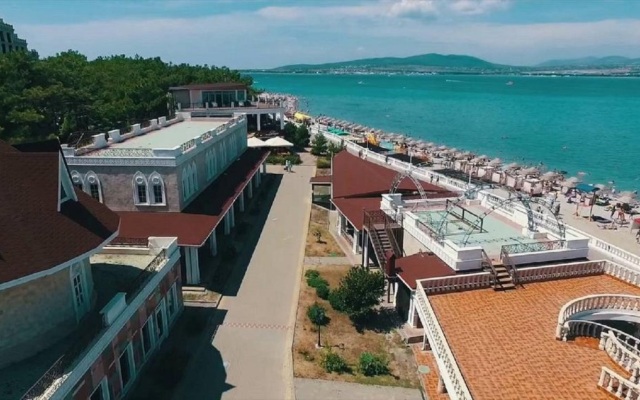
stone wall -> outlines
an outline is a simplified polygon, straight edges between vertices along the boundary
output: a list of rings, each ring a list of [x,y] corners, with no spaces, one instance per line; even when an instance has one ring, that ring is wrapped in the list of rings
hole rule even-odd
[[[104,204],[114,211],[180,211],[180,206],[181,194],[175,168],[171,167],[137,167],[123,166],[97,165],[95,166],[70,166],[70,172],[76,171],[84,177],[88,171],[92,171],[98,176],[102,189],[102,193]],[[135,189],[133,180],[134,176],[137,172],[141,172],[148,179],[153,172],[156,172],[162,176],[165,188],[166,205],[162,206],[158,205],[135,205],[134,201]],[[149,195],[151,195],[151,185],[149,185]],[[85,179],[85,187],[88,185]]]
[[[0,367],[26,358],[44,349],[62,338],[75,328],[77,322],[73,300],[72,288],[69,268],[65,268],[57,273],[0,291]]]

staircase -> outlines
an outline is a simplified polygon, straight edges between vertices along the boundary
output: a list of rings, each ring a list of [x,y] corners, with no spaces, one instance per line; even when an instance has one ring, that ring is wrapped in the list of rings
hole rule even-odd
[[[398,242],[393,233],[392,222],[388,216],[381,211],[377,212],[369,212],[365,211],[365,226],[368,230],[369,236],[378,264],[383,271],[386,271],[386,255],[389,250],[397,257],[402,257],[402,253]]]
[[[483,269],[488,271],[491,273],[493,280],[493,286],[494,290],[499,291],[511,290],[516,288],[512,276],[507,268],[504,264],[494,264],[493,259],[492,261],[483,249],[482,251],[482,265]]]

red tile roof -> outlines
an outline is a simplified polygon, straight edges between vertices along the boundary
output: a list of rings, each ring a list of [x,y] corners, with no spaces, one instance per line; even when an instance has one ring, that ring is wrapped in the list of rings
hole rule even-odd
[[[42,148],[29,151],[25,145],[20,151],[0,141],[0,235],[0,283],[8,282],[55,267],[94,249],[118,231],[119,216],[83,192],[76,190],[78,201],[65,201],[58,212],[59,165],[63,158],[58,143],[55,147],[56,151],[46,151]]]
[[[362,197],[379,195],[390,191],[392,183],[398,172],[380,165],[362,159],[346,151],[342,151],[333,158],[333,164],[332,174],[333,178],[332,185],[334,198],[347,197]],[[422,182],[423,189],[429,194],[442,196],[446,193],[452,196],[455,195],[443,188],[426,182]],[[398,188],[398,192],[413,192],[417,191],[412,181],[405,179],[400,184]]]
[[[121,228],[118,240],[135,239],[143,239],[152,236],[164,236],[177,237],[179,246],[201,246],[240,194],[254,173],[261,165],[269,153],[263,150],[254,148],[249,148],[232,164],[182,212],[120,212],[121,220]]]
[[[144,239],[152,236],[161,237],[177,237],[179,246],[201,246],[206,240],[218,224],[221,217],[208,215],[194,214],[189,214],[177,212],[119,212],[121,219],[121,223],[119,237],[115,240],[121,240],[126,242],[126,239]]]
[[[413,255],[396,259],[396,269],[398,274],[402,280],[407,285],[414,291],[416,287],[416,280],[455,275],[457,273],[437,256],[429,253],[418,253]]]
[[[336,207],[354,226],[358,230],[362,230],[364,219],[364,210],[371,211],[379,210],[382,197],[351,198],[335,198],[331,200]]]

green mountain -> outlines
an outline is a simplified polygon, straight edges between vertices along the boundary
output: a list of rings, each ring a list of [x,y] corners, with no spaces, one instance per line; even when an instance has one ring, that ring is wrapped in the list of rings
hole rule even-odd
[[[371,58],[340,62],[320,64],[300,64],[281,66],[272,70],[281,72],[288,71],[310,71],[325,70],[348,69],[377,69],[400,70],[433,69],[500,69],[509,68],[506,66],[492,63],[475,57],[463,55],[445,55],[432,53],[401,58],[397,57]]]
[[[560,59],[550,60],[537,65],[537,67],[567,67],[571,66],[580,67],[604,67],[623,66],[640,65],[640,58],[631,59],[633,58],[618,56],[609,56],[607,57],[588,57],[573,59]]]

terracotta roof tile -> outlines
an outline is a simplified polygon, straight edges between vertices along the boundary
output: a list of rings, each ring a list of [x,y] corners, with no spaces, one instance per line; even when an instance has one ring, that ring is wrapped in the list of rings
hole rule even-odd
[[[83,192],[76,190],[78,201],[65,201],[58,212],[59,164],[63,158],[58,144],[56,152],[45,152],[41,149],[34,152],[13,150],[6,143],[0,142],[0,234],[0,284],[49,269],[63,263],[98,247],[118,230],[119,216]]]
[[[384,193],[388,193],[395,177],[397,176],[398,172],[380,165],[362,159],[346,151],[342,151],[333,158],[332,176],[333,198],[348,197],[362,197],[380,195]],[[426,182],[422,182],[423,189],[429,194],[442,196],[446,194],[453,195],[453,193],[441,187]],[[417,191],[414,184],[410,180],[406,179],[399,184],[398,192],[413,192]]]

